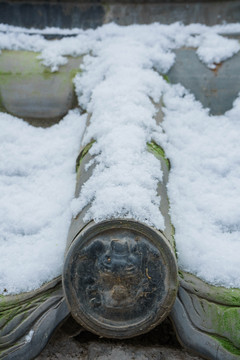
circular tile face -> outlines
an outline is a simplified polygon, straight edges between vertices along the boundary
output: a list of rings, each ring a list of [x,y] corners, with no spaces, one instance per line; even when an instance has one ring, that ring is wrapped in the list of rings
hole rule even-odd
[[[145,234],[131,229],[109,229],[100,232],[84,241],[75,241],[71,247],[64,267],[64,283],[65,293],[73,315],[77,321],[90,330],[103,336],[118,337],[127,337],[134,336],[149,330],[158,322],[159,317],[163,316],[163,308],[169,305],[164,303],[169,300],[168,288],[169,274],[166,258],[163,254],[161,248],[147,238]]]

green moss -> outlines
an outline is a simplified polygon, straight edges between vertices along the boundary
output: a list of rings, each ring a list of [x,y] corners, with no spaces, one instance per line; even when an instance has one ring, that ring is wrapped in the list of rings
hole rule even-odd
[[[0,112],[7,112],[2,102],[1,91],[0,94]]]
[[[209,302],[205,300],[201,300],[207,319],[210,319],[212,327],[217,334],[220,334],[231,340],[235,344],[240,344],[240,307],[233,307]]]
[[[171,83],[170,82],[168,75],[164,74],[162,74],[162,76],[167,83]]]
[[[37,295],[28,299],[21,301],[21,295],[15,295],[14,300],[9,301],[7,296],[0,296],[0,320],[2,324],[1,327],[5,326],[13,319],[20,314],[24,315],[22,321],[28,317],[30,312],[34,311],[38,307],[48,299],[61,285],[56,285],[58,286],[48,290],[43,293]]]
[[[70,72],[70,79],[73,80],[77,74],[82,72],[83,71],[79,68],[75,69],[72,69]]]
[[[70,71],[65,73],[66,72],[53,72],[48,68],[44,68],[43,73],[42,71],[43,78],[47,80],[52,78],[56,76],[61,76],[66,77],[66,80],[70,79],[72,82],[72,80],[76,75],[76,74],[81,72],[82,70],[78,68],[71,69]],[[33,73],[32,75],[34,75]]]
[[[15,75],[10,74],[6,73],[2,73],[4,72],[0,73],[0,87],[1,87],[9,83],[9,81],[15,77],[16,79]]]
[[[224,338],[214,335],[210,335],[214,340],[218,340],[216,341],[221,344],[222,347],[230,353],[235,355],[240,356],[240,349],[236,348],[228,339]]]
[[[13,72],[7,71],[6,72],[0,71],[0,76],[1,76],[5,75],[3,76],[16,75],[12,73]],[[18,74],[18,73],[17,72],[17,74]]]
[[[37,58],[40,54],[35,52],[27,51],[2,51],[0,58],[0,77],[5,76],[11,77],[18,76],[23,76],[29,75],[33,76],[40,75],[45,79],[50,79],[54,76],[61,74],[61,75],[65,74],[71,80],[75,76],[77,72],[81,71],[79,68],[79,64],[75,63],[71,65],[67,64],[60,67],[59,71],[53,73],[50,68],[45,67],[41,62],[41,60]],[[68,62],[71,62],[70,57]],[[75,67],[71,69],[72,65]],[[71,57],[72,61],[75,60]]]
[[[232,306],[240,306],[240,289],[230,289],[219,287],[220,288],[216,287],[214,288],[218,290],[215,290],[216,295],[215,298],[217,302],[222,303],[231,303]]]
[[[178,271],[179,277],[183,279],[184,279],[184,277],[183,273],[179,270]]]
[[[175,228],[173,224],[171,222],[171,228],[172,232],[171,237],[172,235],[172,240],[175,252],[176,257],[178,260],[178,255],[176,249],[175,233]],[[168,200],[169,202],[169,199]]]
[[[79,155],[76,161],[76,171],[77,173],[80,166],[81,162],[88,152],[92,146],[95,141],[96,140],[92,140],[89,144],[86,145]]]
[[[57,72],[51,72],[49,68],[45,68],[42,73],[43,78],[47,80],[52,78],[52,77],[57,75],[59,73]],[[32,73],[31,75],[33,75]]]
[[[56,72],[58,73],[52,73],[47,69],[46,68],[43,72],[35,73],[23,73],[19,75],[19,74],[0,73],[0,88],[5,86],[6,85],[14,86],[16,84],[22,84],[22,86],[27,86],[32,87],[40,81],[44,80],[48,81],[57,77],[61,83],[64,83],[64,87],[67,82],[71,82],[72,78],[69,73],[63,73]]]
[[[103,3],[102,1],[102,5],[103,7],[105,12],[105,16],[108,14],[111,8],[110,9],[110,4],[108,2],[104,1]]]
[[[169,159],[167,158],[163,149],[160,145],[157,144],[153,141],[149,142],[151,143],[147,143],[148,150],[151,151],[156,154],[162,157],[164,160],[167,166],[167,167],[169,171],[171,167]]]
[[[0,65],[1,73],[4,74],[12,75],[20,73],[21,74],[34,73],[34,74],[43,72],[45,68],[40,62],[40,60],[36,57],[41,54],[29,51],[20,51],[4,50],[6,51],[2,51],[0,58]]]
[[[169,159],[167,158],[163,149],[160,145],[156,144],[154,141],[150,141],[152,142],[147,143],[147,147],[149,151],[153,153],[157,158],[161,157],[164,161],[168,170],[169,172],[171,167]],[[175,254],[176,258],[178,257],[177,255],[175,237],[175,229],[173,225],[171,223],[171,237],[172,239],[171,244],[173,247]],[[167,198],[168,206],[169,208],[169,200],[167,196],[166,199]]]
[[[65,99],[73,89],[73,79],[80,70],[79,66],[82,60],[82,56],[76,57],[69,57],[67,64],[60,66],[59,71],[53,73],[50,68],[45,67],[37,57],[39,53],[27,51],[2,51],[0,58],[0,111],[10,113],[24,117],[25,112],[24,108],[29,100],[30,108],[39,98],[43,99],[60,97],[58,98]],[[76,96],[73,94],[73,102],[77,104]],[[31,110],[34,118],[34,106]]]
[[[190,273],[183,271],[182,270],[183,277],[185,282],[192,286],[193,290],[197,285],[197,287],[202,289],[201,291],[204,295],[202,296],[207,298],[215,303],[229,305],[232,307],[239,307],[240,309],[240,289],[236,288],[227,288],[220,286],[215,286],[205,282],[205,281]]]

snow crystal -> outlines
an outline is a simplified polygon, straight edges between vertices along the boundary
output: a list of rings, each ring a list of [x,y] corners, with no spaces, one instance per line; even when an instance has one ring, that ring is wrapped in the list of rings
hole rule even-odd
[[[47,129],[34,128],[18,119],[6,114],[0,114],[0,190],[1,194],[0,223],[0,254],[0,292],[11,293],[33,290],[61,273],[67,232],[72,213],[76,215],[84,206],[90,205],[84,221],[92,220],[99,221],[113,217],[135,218],[159,229],[164,229],[164,220],[159,210],[160,198],[157,194],[157,185],[162,177],[159,161],[147,151],[146,144],[154,138],[165,150],[172,164],[168,187],[172,221],[175,227],[179,266],[183,269],[194,273],[210,283],[232,287],[240,287],[239,194],[238,184],[240,172],[238,152],[240,97],[236,100],[232,109],[222,116],[212,116],[180,85],[169,85],[163,79],[162,74],[166,74],[174,63],[174,50],[184,46],[194,47],[200,60],[210,68],[236,54],[240,49],[238,40],[225,38],[221,35],[240,32],[240,24],[231,24],[209,27],[198,24],[184,25],[179,23],[164,25],[155,23],[151,25],[136,25],[125,27],[109,24],[95,30],[65,29],[28,30],[0,24],[0,50],[26,50],[35,52],[44,65],[55,71],[67,62],[67,57],[85,55],[81,75],[77,75],[74,81],[80,107],[90,115],[90,123],[84,136],[82,146],[95,139],[90,151],[95,163],[93,174],[83,187],[79,198],[72,200],[75,180],[74,165],[87,118],[72,110],[59,124]],[[162,125],[155,124],[156,106],[163,96],[165,106],[164,110],[165,118]],[[71,36],[58,40],[46,40],[43,35],[53,33],[66,34]]]

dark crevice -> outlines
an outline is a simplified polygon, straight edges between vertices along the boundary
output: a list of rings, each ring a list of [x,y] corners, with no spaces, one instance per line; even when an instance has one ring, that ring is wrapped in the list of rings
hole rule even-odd
[[[162,323],[149,332],[145,334],[128,339],[120,340],[103,338],[91,333],[87,331],[83,331],[78,335],[74,339],[80,343],[85,344],[90,342],[94,342],[105,343],[115,345],[128,345],[145,347],[160,346],[166,346],[172,348],[181,348],[181,346],[177,339],[173,326],[169,318],[166,318]]]

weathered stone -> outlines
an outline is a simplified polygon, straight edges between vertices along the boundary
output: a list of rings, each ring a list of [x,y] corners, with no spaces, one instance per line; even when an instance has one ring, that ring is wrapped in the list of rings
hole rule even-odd
[[[199,358],[189,354],[183,350],[173,349],[166,347],[150,347],[132,346],[122,345],[118,346],[93,343],[89,345],[88,354],[88,360],[113,360],[111,359],[120,360],[181,360],[198,360]]]
[[[154,346],[128,345],[121,342],[119,345],[115,344],[93,341],[95,342],[81,342],[81,343],[74,339],[70,339],[64,335],[59,331],[56,335],[50,342],[46,348],[35,360],[66,360],[64,359],[73,360],[201,360],[201,358],[193,355],[182,349],[159,346]]]
[[[210,112],[214,115],[219,115],[224,113],[232,108],[232,104],[238,95],[240,87],[240,70],[239,72],[240,56],[239,52],[231,58],[218,65],[215,70],[211,70],[199,60],[196,54],[196,50],[190,48],[176,49],[176,59],[174,64],[168,74],[169,79],[171,83],[181,83],[185,88],[189,89],[204,106],[210,108]]]
[[[176,257],[173,231],[169,214],[169,203],[167,197],[167,186],[169,167],[169,163],[162,148],[152,141],[147,144],[147,148],[158,160],[164,175],[162,180],[158,185],[158,193],[161,197],[160,211],[164,219],[165,229],[161,231],[133,219],[114,218],[96,223],[92,220],[87,223],[84,222],[84,217],[87,207],[72,219],[67,242],[63,272],[63,286],[66,300],[73,318],[86,329],[101,336],[120,339],[133,337],[147,332],[151,330],[165,319],[173,306],[176,297],[178,286]],[[75,193],[76,199],[79,195],[82,187],[91,176],[96,163],[93,162],[93,157],[89,151],[94,139],[81,150],[77,162],[77,180]],[[156,122],[162,122],[162,106],[160,102],[156,107],[158,111]],[[85,166],[92,160],[91,167]]]
[[[137,0],[133,1],[125,0],[118,1],[110,0],[98,0],[46,1],[26,0],[24,1],[0,1],[0,23],[5,23],[17,26],[40,28],[48,27],[73,28],[95,28],[103,24],[113,22],[122,25],[129,25],[134,23],[143,24],[158,22],[169,24],[177,21],[181,21],[187,24],[194,22],[210,25],[220,23],[224,20],[229,23],[240,21],[239,1],[198,1],[194,0],[182,1],[177,0],[161,1],[151,1]]]
[[[60,276],[40,288],[27,293],[23,293],[16,295],[0,296],[0,359],[9,360],[30,360],[37,356],[46,345],[53,332],[69,314],[63,295]]]
[[[0,109],[16,116],[29,120],[35,124],[38,119],[37,125],[46,126],[47,122],[53,123],[61,119],[72,107],[76,106],[76,98],[72,81],[73,78],[79,70],[82,59],[81,57],[75,58],[69,58],[67,64],[60,67],[58,71],[54,73],[48,68],[42,65],[37,57],[39,54],[33,52],[21,51],[2,51],[0,58]]]
[[[240,319],[240,289],[228,289],[207,284],[195,276],[184,272],[180,272],[180,286],[177,298],[173,307],[170,315],[180,342],[187,348],[200,354],[208,359],[216,360],[236,360],[240,358],[240,333],[239,329]]]

